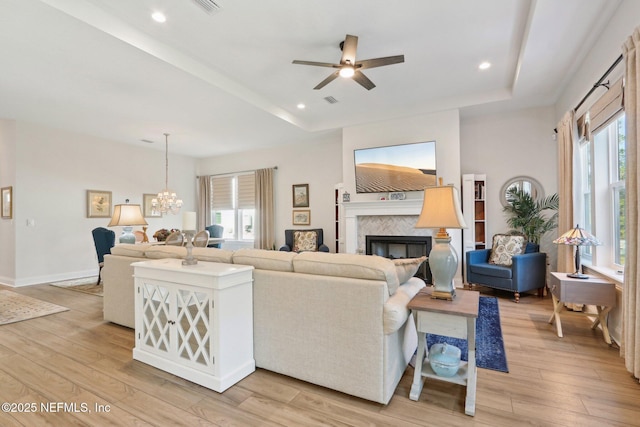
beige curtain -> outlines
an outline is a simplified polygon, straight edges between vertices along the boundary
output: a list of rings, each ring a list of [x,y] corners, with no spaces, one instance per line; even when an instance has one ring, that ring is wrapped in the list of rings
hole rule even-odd
[[[573,188],[574,184],[573,176],[574,148],[576,133],[575,111],[568,111],[558,124],[558,169],[559,173],[558,182],[559,209],[558,226],[557,230],[559,235],[574,227],[574,217]],[[574,272],[575,268],[574,253],[573,254],[574,247],[569,245],[558,245],[558,252],[557,271],[562,272]]]
[[[197,217],[198,219],[198,230],[204,230],[206,226],[212,225],[211,218],[211,176],[200,176],[198,179],[198,201],[197,205],[198,213]]]
[[[638,210],[640,181],[638,167],[640,159],[637,146],[640,136],[638,124],[639,107],[638,86],[640,79],[640,56],[637,51],[640,44],[640,26],[633,33],[623,45],[623,54],[625,65],[624,103],[626,122],[626,177],[625,181],[626,197],[626,252],[623,297],[623,334],[621,346],[621,354],[625,359],[626,367],[636,378],[640,378],[640,320],[638,313],[640,306],[639,272],[638,267],[640,260],[638,248],[638,241],[640,237],[638,222]]]
[[[256,175],[255,189],[256,197],[255,202],[256,218],[254,243],[254,247],[260,249],[270,249],[274,248],[275,242],[275,233],[273,180],[274,168],[256,169]]]

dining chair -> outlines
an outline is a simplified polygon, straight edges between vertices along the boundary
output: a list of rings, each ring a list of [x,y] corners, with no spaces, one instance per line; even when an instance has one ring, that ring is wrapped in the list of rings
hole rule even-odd
[[[181,231],[174,231],[167,237],[165,241],[165,245],[182,246],[184,242],[184,237]]]
[[[203,230],[197,233],[196,233],[193,239],[193,246],[196,247],[207,247],[209,239],[209,233],[207,230]]]
[[[99,285],[101,280],[101,271],[104,265],[104,256],[111,253],[111,249],[115,244],[115,235],[114,231],[108,229],[103,227],[99,227],[92,230],[92,234],[99,264],[99,271],[98,280],[96,285]]]

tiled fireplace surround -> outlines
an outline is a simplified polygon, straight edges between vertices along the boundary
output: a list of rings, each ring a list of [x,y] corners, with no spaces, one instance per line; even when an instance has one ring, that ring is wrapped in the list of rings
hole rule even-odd
[[[414,228],[422,207],[422,199],[411,199],[409,200],[394,200],[355,202],[343,202],[345,253],[366,253],[365,236],[372,235],[417,236],[432,236],[432,229],[418,229]]]

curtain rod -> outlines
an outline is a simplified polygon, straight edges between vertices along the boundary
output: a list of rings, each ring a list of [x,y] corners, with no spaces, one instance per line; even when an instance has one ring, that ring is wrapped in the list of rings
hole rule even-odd
[[[601,86],[604,80],[614,69],[623,59],[623,55],[620,55],[604,74],[602,76],[593,86],[590,90],[582,99],[577,105],[573,111],[577,111],[595,90],[600,86]]]
[[[254,172],[260,169],[255,169],[251,170],[237,171],[224,173],[208,175],[209,176],[217,176],[234,174],[252,172]],[[274,166],[270,168],[276,170],[278,169],[278,166]],[[200,177],[201,176],[196,176],[196,179],[199,179]]]

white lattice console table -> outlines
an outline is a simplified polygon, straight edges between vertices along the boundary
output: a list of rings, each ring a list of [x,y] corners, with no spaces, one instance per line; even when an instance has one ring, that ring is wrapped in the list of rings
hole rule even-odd
[[[255,361],[253,355],[253,318],[252,281],[253,267],[218,263],[200,262],[195,265],[183,266],[181,259],[163,259],[134,263],[136,343],[133,352],[133,358],[221,393],[243,378],[255,371]]]

